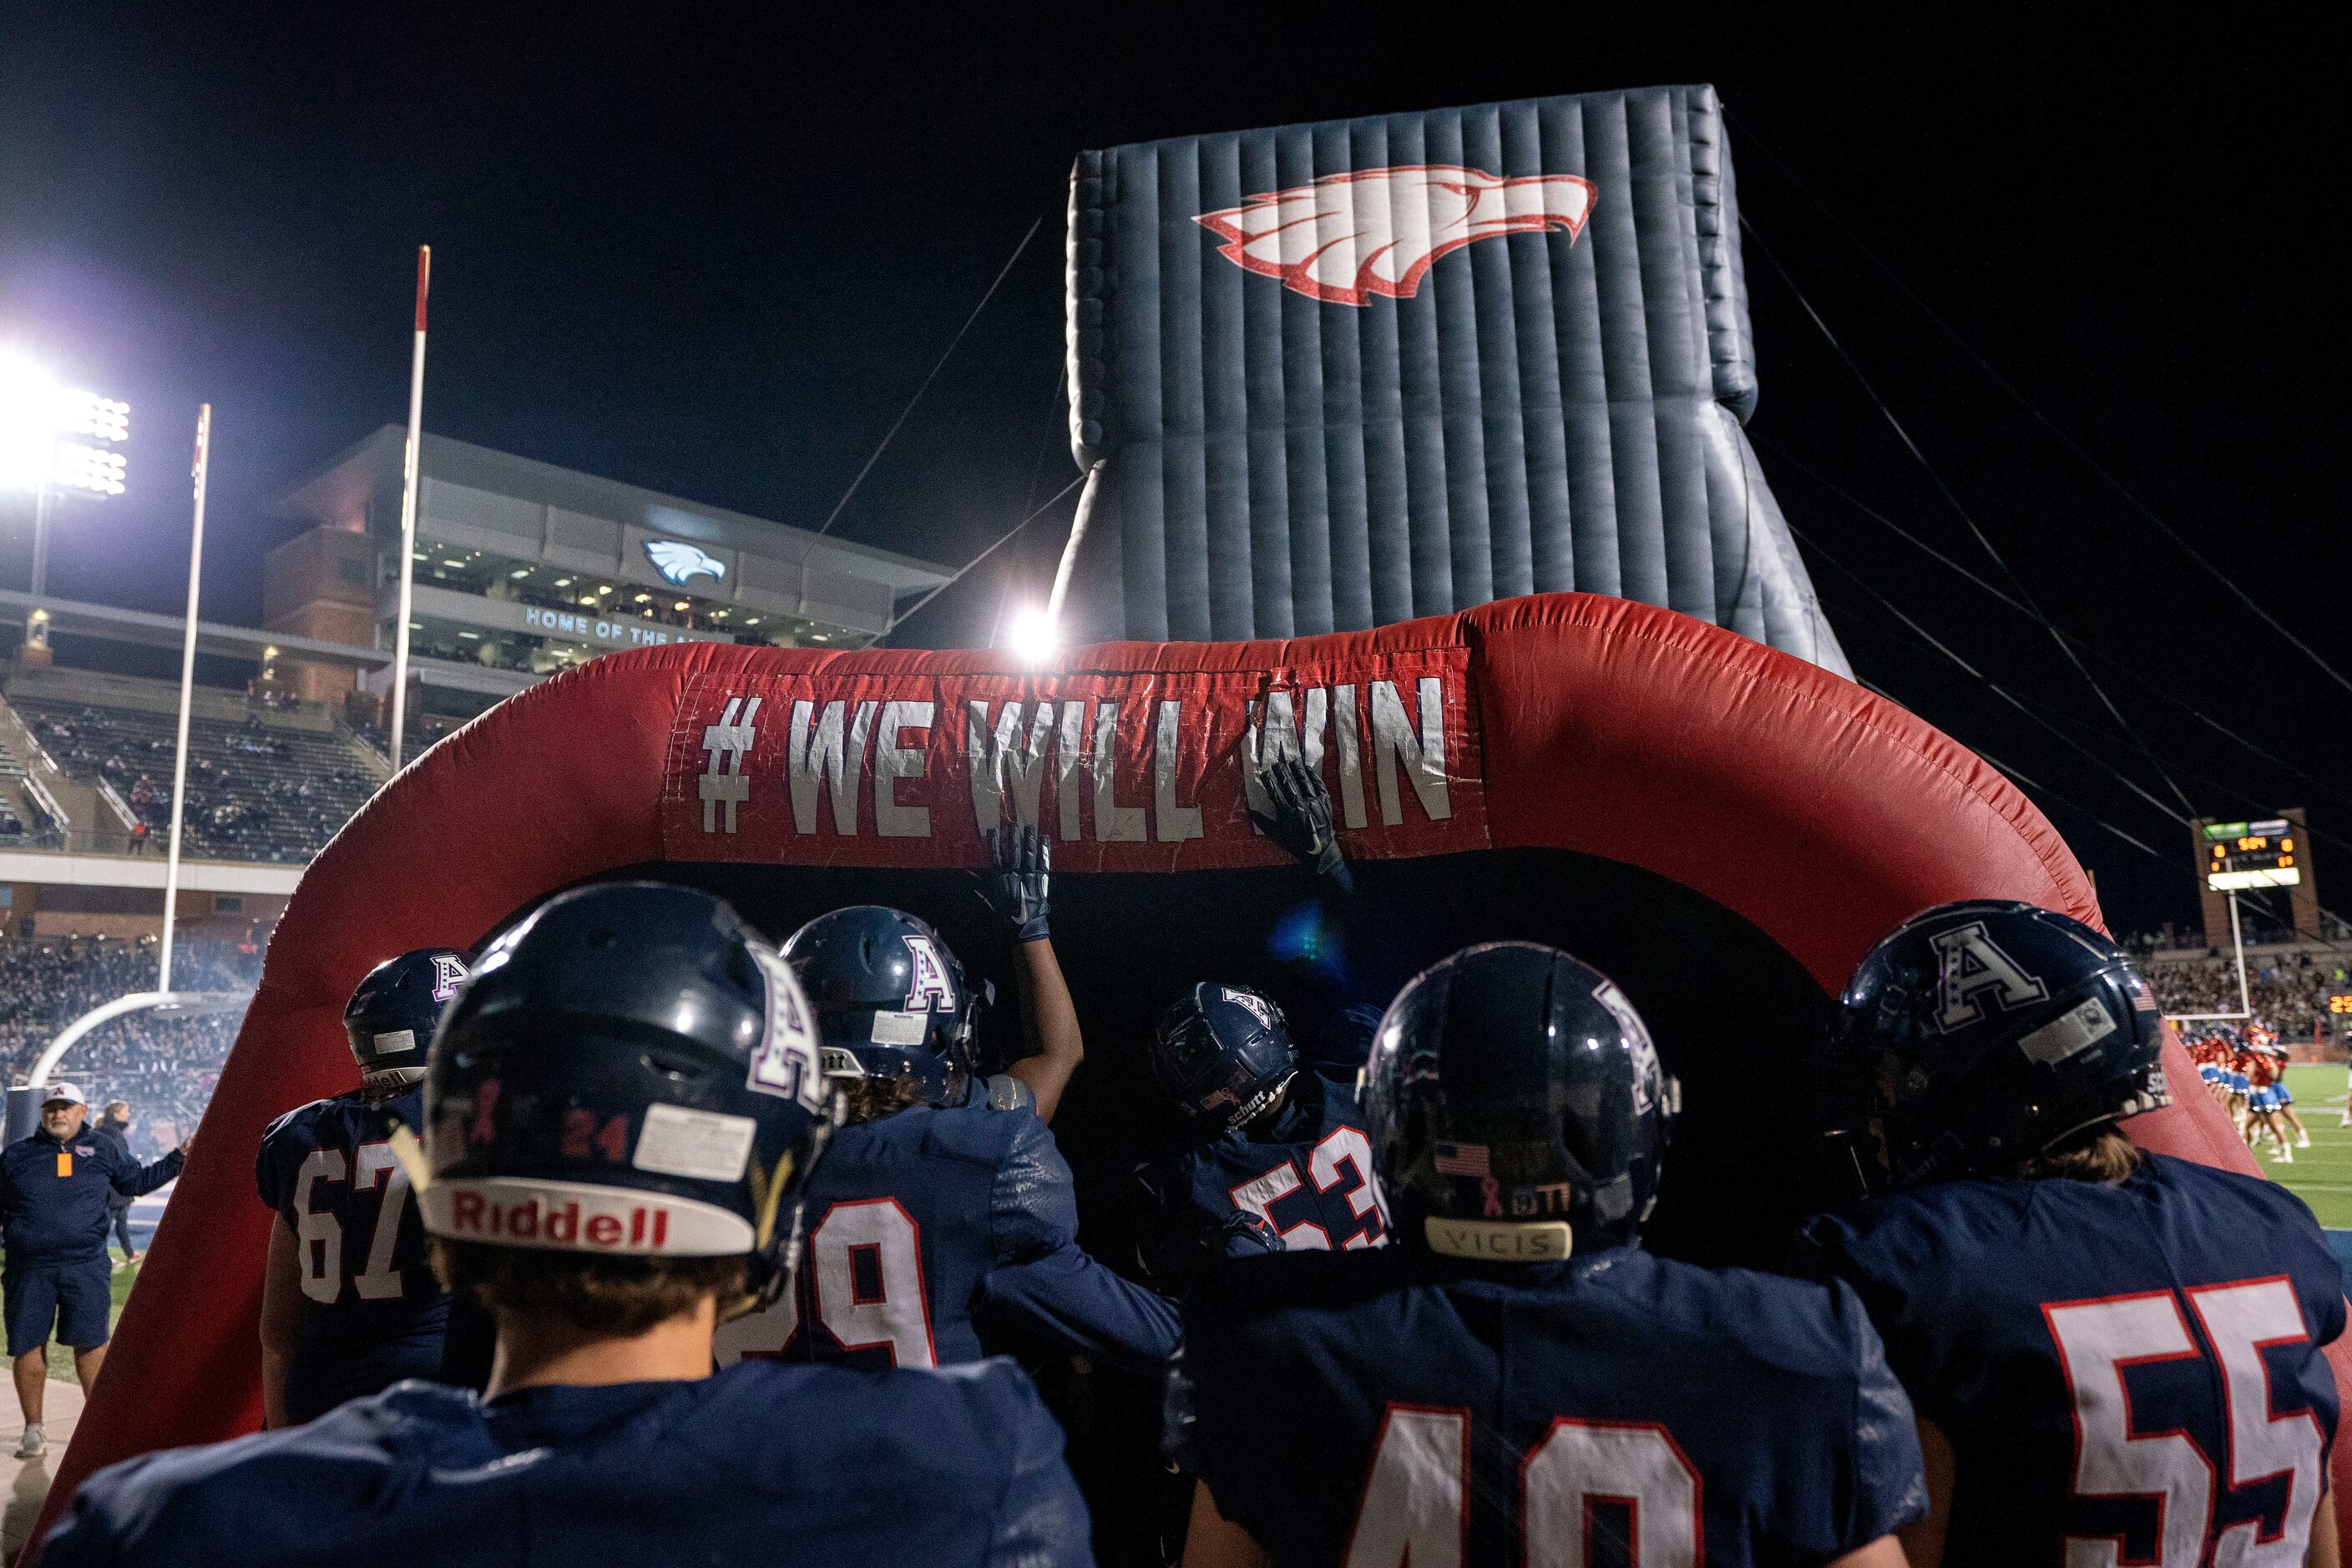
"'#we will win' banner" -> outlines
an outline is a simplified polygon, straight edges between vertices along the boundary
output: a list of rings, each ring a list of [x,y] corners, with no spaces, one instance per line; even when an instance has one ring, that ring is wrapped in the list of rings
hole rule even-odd
[[[1285,858],[1249,822],[1261,762],[1295,754],[1318,770],[1330,792],[1343,846],[1352,857],[1419,856],[1485,847],[1488,842],[1479,740],[1464,647],[1412,650],[1249,671],[1038,674],[706,674],[687,683],[670,736],[662,797],[663,853],[670,859],[897,866],[981,864],[982,831],[1004,822],[1035,826],[1053,839],[1057,870],[1171,870],[1274,863]]]

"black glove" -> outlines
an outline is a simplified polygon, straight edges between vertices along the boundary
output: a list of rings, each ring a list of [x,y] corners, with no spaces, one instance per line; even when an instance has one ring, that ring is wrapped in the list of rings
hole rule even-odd
[[[1251,806],[1251,817],[1266,836],[1318,875],[1329,878],[1344,890],[1352,890],[1352,879],[1336,837],[1329,795],[1318,773],[1297,756],[1279,756],[1260,771],[1259,783],[1272,807],[1270,816]]]
[[[993,869],[975,874],[981,897],[1003,921],[1019,943],[1045,940],[1049,936],[1050,843],[1033,826],[990,831],[986,837]]]

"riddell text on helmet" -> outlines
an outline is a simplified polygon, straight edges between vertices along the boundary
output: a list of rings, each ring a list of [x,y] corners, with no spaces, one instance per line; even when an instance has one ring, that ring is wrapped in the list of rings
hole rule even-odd
[[[568,1246],[660,1250],[667,1245],[669,1218],[668,1209],[636,1204],[628,1207],[626,1219],[609,1212],[584,1215],[577,1198],[558,1206],[544,1205],[537,1197],[505,1205],[477,1191],[452,1194],[451,1222],[453,1233],[486,1239],[557,1243]]]
[[[437,1184],[424,1194],[423,1205],[428,1230],[449,1238],[512,1246],[644,1255],[723,1256],[752,1249],[751,1228],[743,1219],[719,1206],[684,1199],[572,1183],[495,1178]]]

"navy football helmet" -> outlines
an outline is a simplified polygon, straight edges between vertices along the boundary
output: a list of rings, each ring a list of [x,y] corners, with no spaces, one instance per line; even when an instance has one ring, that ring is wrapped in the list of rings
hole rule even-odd
[[[1276,1104],[1298,1068],[1298,1056],[1279,1007],[1263,994],[1247,987],[1202,982],[1192,986],[1167,1008],[1158,1023],[1148,1052],[1155,1082],[1200,1128],[1213,1136],[1254,1120]]]
[[[798,1252],[801,1188],[833,1124],[808,1003],[782,958],[724,902],[703,892],[647,881],[588,886],[559,895],[490,945],[450,1011],[432,1055],[425,1103],[428,1173],[418,1200],[426,1231],[446,1239],[614,1257],[748,1257],[750,1299],[722,1306],[730,1315],[775,1300]]]
[[[2127,955],[2112,941],[2070,917],[2018,901],[1979,900],[1942,904],[1915,916],[1875,946],[1846,985],[1830,1045],[1823,1088],[1832,1147],[1867,1191],[1960,1177],[2011,1173],[2023,1162],[2087,1128],[2170,1102],[2159,1060],[2161,1022],[2155,1000]]]
[[[425,1077],[428,1050],[441,1014],[468,979],[466,955],[455,949],[431,948],[412,951],[377,965],[364,976],[349,999],[342,1019],[349,1044],[368,1089],[404,1088]]]
[[[1402,1241],[1447,1255],[1493,1261],[1547,1261],[1633,1242],[1654,1203],[1677,1092],[1638,1013],[1612,981],[1563,952],[1530,942],[1498,942],[1472,946],[1433,965],[1406,985],[1381,1020],[1360,1099],[1391,1225]]]
[[[923,1102],[936,1106],[961,1106],[970,1097],[974,1037],[981,1007],[954,953],[926,921],[896,909],[868,905],[833,910],[808,922],[788,939],[782,949],[814,1006],[825,1072],[836,1078],[907,1081]]]

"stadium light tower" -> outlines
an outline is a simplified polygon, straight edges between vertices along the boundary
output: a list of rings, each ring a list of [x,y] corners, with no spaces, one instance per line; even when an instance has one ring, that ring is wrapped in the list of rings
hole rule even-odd
[[[30,588],[35,596],[45,593],[49,512],[53,492],[65,491],[102,498],[124,493],[126,461],[116,447],[127,442],[129,405],[94,393],[60,385],[47,370],[16,354],[0,354],[0,488],[32,490],[35,497],[34,548]]]

